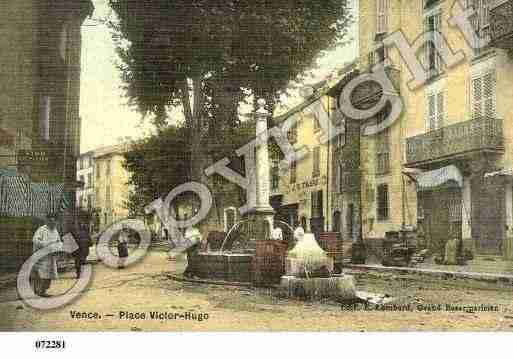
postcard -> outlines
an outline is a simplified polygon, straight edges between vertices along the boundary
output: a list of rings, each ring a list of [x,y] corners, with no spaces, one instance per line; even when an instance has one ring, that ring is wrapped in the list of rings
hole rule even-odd
[[[513,332],[513,155],[513,1],[413,0],[220,1],[144,0],[19,0],[0,3],[0,301],[0,332],[45,332],[34,348],[65,350],[67,343],[50,333],[89,332]]]

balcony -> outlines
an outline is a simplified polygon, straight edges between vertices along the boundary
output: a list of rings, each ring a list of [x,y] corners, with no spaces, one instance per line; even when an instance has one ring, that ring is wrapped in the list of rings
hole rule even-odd
[[[496,152],[501,152],[504,150],[503,143],[503,129],[502,120],[498,119],[483,118],[464,122],[448,126],[442,128],[425,134],[408,138],[406,145],[406,166],[411,167],[425,167],[432,163],[464,157],[477,153]]]
[[[491,2],[489,13],[491,29],[491,45],[498,48],[509,50],[513,49],[513,0],[497,0]]]

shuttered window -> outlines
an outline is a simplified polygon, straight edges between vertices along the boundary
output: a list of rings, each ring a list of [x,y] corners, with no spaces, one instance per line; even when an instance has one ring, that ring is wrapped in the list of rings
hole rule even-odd
[[[389,128],[386,128],[376,135],[376,174],[380,175],[387,174],[390,169],[390,153]],[[386,120],[390,112],[390,106],[387,105],[384,110],[380,111],[376,116],[377,117],[376,122],[378,126],[381,123]]]
[[[445,120],[445,105],[444,92],[439,92],[428,95],[427,100],[427,107],[426,111],[427,113],[427,117],[426,121],[428,125],[426,126],[428,131],[433,131],[443,127]]]
[[[342,193],[344,189],[344,182],[343,178],[344,172],[342,164],[339,164],[338,167],[338,189],[339,193]]]
[[[324,217],[323,212],[323,192],[322,190],[320,191],[316,191],[311,193],[311,218],[320,218]]]
[[[321,128],[319,120],[319,115],[316,113],[314,113],[313,116],[313,125],[314,131],[319,131]]]
[[[91,212],[93,207],[93,195],[89,194],[87,197],[88,204],[87,205],[88,211]]]
[[[377,34],[387,33],[388,29],[388,1],[390,0],[376,0],[377,8]]]
[[[110,185],[107,185],[106,188],[106,197],[105,195],[107,207],[111,208],[111,189]]]
[[[424,65],[429,77],[436,76],[440,73],[442,68],[441,63],[440,57],[437,52],[437,48],[440,48],[441,44],[437,41],[434,34],[437,33],[442,34],[442,16],[441,12],[437,12],[429,15],[424,18],[424,31],[431,35],[432,41],[427,42],[424,47]]]
[[[375,52],[373,51],[371,51],[368,55],[369,68],[370,67],[372,68],[376,63],[375,56]]]
[[[469,0],[468,6],[470,6],[474,9],[475,13],[470,19],[476,33],[476,40],[479,38],[484,39],[488,39],[490,34],[489,8],[491,0]]]
[[[296,183],[297,177],[297,163],[298,162],[294,161],[290,164],[290,183],[292,184]]]
[[[298,130],[298,126],[297,122],[292,125],[287,134],[288,139],[291,144],[293,144],[297,143]]]
[[[320,149],[319,147],[315,147],[313,151],[313,177],[316,177],[320,175]]]
[[[471,87],[472,95],[472,102],[473,118],[477,119],[485,117],[488,118],[494,118],[496,114],[495,98],[496,86],[496,75],[494,71],[490,71],[478,77],[473,78]]]
[[[377,187],[377,219],[381,221],[386,220],[389,218],[389,198],[388,185],[386,184],[382,184]]]
[[[388,57],[388,51],[386,46],[381,42],[380,43],[376,43],[375,48],[375,49],[368,54],[369,68],[370,66],[371,70],[374,65],[384,63],[384,62]]]

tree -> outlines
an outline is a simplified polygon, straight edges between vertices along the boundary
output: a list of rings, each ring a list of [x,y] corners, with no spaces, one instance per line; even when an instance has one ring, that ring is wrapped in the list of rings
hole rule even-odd
[[[158,198],[165,198],[170,190],[180,185],[191,181],[191,174],[189,164],[191,156],[192,136],[189,128],[173,126],[167,126],[152,136],[136,141],[132,141],[129,151],[124,154],[125,159],[124,166],[129,174],[129,183],[131,190],[126,204],[131,216],[138,216],[143,215],[145,206]],[[234,135],[216,147],[215,160],[227,157],[233,157],[232,149],[237,148],[250,141],[255,130],[253,122],[245,122],[234,130]],[[227,184],[226,180],[216,174],[214,180],[210,182],[213,187],[214,204],[219,201],[220,188]],[[243,173],[244,167],[238,158],[232,158],[236,171]]]
[[[291,80],[297,79],[312,66],[315,60],[322,52],[340,44],[345,37],[351,17],[346,0],[108,0],[119,21],[111,23],[121,62],[119,66],[129,99],[144,114],[155,114],[157,127],[164,125],[168,106],[182,105],[185,117],[185,126],[191,133],[191,178],[199,180],[209,152],[212,138],[229,138],[223,132],[229,132],[239,124],[237,113],[239,102],[246,98],[244,89],[250,90],[256,99],[261,97],[266,98],[270,112]]]
[[[130,175],[128,184],[134,189],[130,192],[127,205],[131,215],[142,214],[144,207],[155,199],[164,196],[173,188],[188,181],[190,177],[188,164],[190,160],[190,145],[188,140],[189,136],[187,129],[169,126],[156,135],[132,142],[129,151],[124,154],[125,158],[124,166]]]

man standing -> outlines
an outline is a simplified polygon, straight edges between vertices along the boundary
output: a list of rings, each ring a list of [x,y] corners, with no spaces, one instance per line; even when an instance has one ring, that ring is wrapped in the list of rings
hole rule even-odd
[[[299,221],[296,221],[296,227],[294,231],[294,238],[295,242],[298,242],[302,240],[305,234],[305,232]]]
[[[127,226],[123,225],[122,229],[119,234],[118,237],[117,247],[119,260],[118,258],[118,269],[122,269],[126,267],[125,266],[126,259],[129,255],[128,250],[129,234],[129,230]]]
[[[51,279],[58,279],[57,266],[57,258],[55,253],[51,253],[39,260],[34,267],[33,276],[32,280],[35,293],[39,296],[47,297],[47,292],[51,284]],[[33,249],[34,253],[51,245],[57,245],[62,246],[61,238],[56,227],[57,223],[57,215],[52,213],[47,215],[47,223],[37,229],[33,237]]]
[[[185,231],[184,237],[185,241],[189,248],[186,250],[187,258],[187,266],[185,271],[183,275],[186,277],[191,277],[193,274],[192,263],[199,249],[202,240],[202,236],[200,232],[196,227],[190,226]]]
[[[91,245],[91,240],[85,224],[82,224],[77,221],[73,233],[78,249],[72,254],[74,258],[77,277],[80,278],[82,266],[86,264],[86,260],[89,255],[90,250],[89,249]]]

